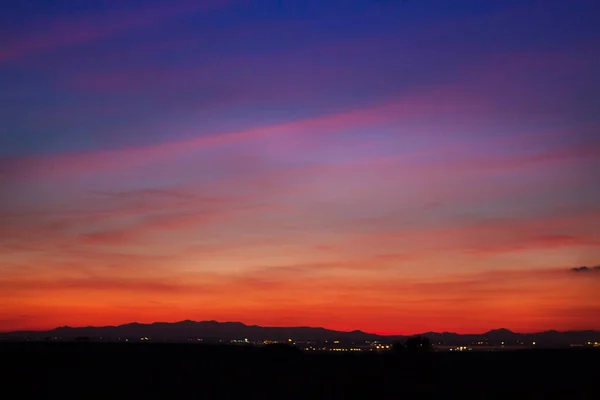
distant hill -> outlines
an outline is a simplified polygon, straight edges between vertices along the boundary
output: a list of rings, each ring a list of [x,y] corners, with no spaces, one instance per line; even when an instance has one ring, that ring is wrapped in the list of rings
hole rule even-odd
[[[344,332],[312,327],[262,327],[254,325],[246,325],[240,322],[194,321],[187,320],[173,323],[158,322],[150,324],[131,323],[118,326],[92,327],[61,327],[48,331],[24,331],[5,333],[0,335],[8,338],[27,337],[33,338],[58,337],[65,339],[82,337],[114,339],[123,338],[141,338],[146,337],[158,340],[172,340],[176,341],[201,338],[205,340],[239,340],[260,341],[264,340],[285,341],[291,339],[295,341],[322,340],[348,340],[352,341],[381,340],[382,336],[367,333],[360,331]]]
[[[184,341],[201,339],[205,342],[223,340],[227,341],[236,340],[261,341],[265,340],[282,341],[307,341],[312,340],[317,341],[334,340],[358,342],[379,340],[385,342],[406,340],[409,336],[385,336],[358,331],[344,332],[315,327],[263,327],[255,325],[246,325],[239,322],[196,321],[187,320],[173,323],[159,322],[149,324],[131,323],[118,326],[90,327],[61,327],[48,331],[20,331],[0,334],[0,339],[40,339],[51,338],[72,339],[81,338],[115,340],[148,338],[149,340],[172,341]],[[470,344],[511,345],[559,346],[600,342],[600,331],[568,331],[564,332],[550,331],[535,333],[516,333],[506,329],[498,329],[480,334],[460,334],[448,332],[426,332],[421,335],[428,338],[436,345],[465,345]]]

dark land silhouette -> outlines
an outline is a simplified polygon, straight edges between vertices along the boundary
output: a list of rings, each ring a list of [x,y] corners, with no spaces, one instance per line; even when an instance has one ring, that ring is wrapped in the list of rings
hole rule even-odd
[[[282,344],[259,346],[170,343],[27,342],[5,342],[0,344],[0,355],[3,365],[1,380],[5,393],[18,393],[19,397],[54,398],[239,398],[388,398],[412,392],[440,394],[474,394],[487,398],[491,395],[519,398],[555,398],[584,399],[599,398],[600,388],[597,372],[600,351],[593,349],[555,349],[496,352],[436,352],[426,345],[427,339],[419,338],[402,343],[389,352],[348,353],[304,352],[294,346]]]
[[[149,324],[132,323],[118,326],[92,327],[61,327],[48,331],[25,331],[0,333],[0,341],[21,340],[56,340],[121,341],[136,341],[195,342],[199,339],[204,343],[213,343],[237,341],[243,342],[246,340],[252,343],[267,341],[294,342],[303,341],[358,343],[378,341],[384,343],[404,342],[413,336],[392,335],[385,336],[368,333],[358,330],[347,332],[311,327],[264,327],[237,322],[197,321],[187,320],[173,323],[160,322]],[[479,334],[467,334],[427,332],[418,335],[428,339],[432,346],[518,346],[542,348],[551,347],[592,346],[595,343],[600,343],[600,332],[591,330],[558,332],[559,331],[548,331],[536,333],[518,333],[505,329],[498,329]]]
[[[312,398],[386,398],[413,392],[448,394],[476,393],[480,396],[505,395],[520,398],[542,397],[563,398],[599,398],[600,388],[596,367],[600,361],[600,347],[593,344],[599,333],[591,331],[520,334],[504,329],[495,330],[479,335],[464,335],[430,332],[413,336],[380,336],[359,331],[343,332],[307,327],[283,328],[251,326],[235,323],[181,321],[177,323],[133,324],[111,327],[58,328],[50,331],[5,333],[0,336],[0,359],[3,363],[2,386],[6,390],[16,390],[22,397],[31,394],[44,397],[111,398],[147,397],[172,398],[237,398],[241,397]],[[534,339],[537,346],[511,346],[507,344]],[[571,341],[589,341],[582,345],[565,345]],[[483,351],[461,351],[475,349],[486,340]],[[438,343],[456,344],[454,351]],[[503,341],[507,346],[490,346]]]

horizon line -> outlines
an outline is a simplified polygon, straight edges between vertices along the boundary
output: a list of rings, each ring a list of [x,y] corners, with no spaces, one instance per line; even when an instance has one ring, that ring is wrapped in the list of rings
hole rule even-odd
[[[394,336],[419,336],[431,333],[435,333],[440,334],[447,333],[459,335],[478,335],[485,334],[496,331],[507,331],[516,334],[536,334],[548,332],[566,333],[567,332],[582,332],[586,331],[599,332],[598,330],[592,329],[566,330],[561,331],[554,329],[526,332],[522,331],[518,332],[504,327],[490,329],[484,332],[478,333],[461,333],[446,331],[429,331],[417,333],[407,334],[402,333],[386,334],[368,332],[360,329],[348,330],[338,330],[319,326],[297,325],[291,326],[269,326],[265,325],[249,324],[239,321],[197,320],[185,319],[171,322],[165,321],[156,321],[147,323],[134,321],[116,325],[104,325],[98,326],[94,325],[80,326],[75,326],[63,325],[48,329],[25,329],[9,331],[0,331],[0,334],[6,334],[24,332],[49,332],[57,329],[66,328],[72,329],[93,328],[116,328],[136,324],[143,325],[166,324],[176,324],[186,322],[200,323],[211,322],[215,322],[219,324],[240,324],[248,327],[271,328],[298,328],[321,329],[336,332],[346,333],[359,332],[367,334],[385,337]]]

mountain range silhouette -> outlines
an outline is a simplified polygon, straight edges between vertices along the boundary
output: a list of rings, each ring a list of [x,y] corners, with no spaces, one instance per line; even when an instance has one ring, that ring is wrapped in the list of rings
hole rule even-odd
[[[291,327],[265,327],[237,322],[199,321],[185,320],[173,323],[163,322],[144,324],[135,322],[117,326],[60,327],[47,331],[20,331],[0,333],[0,338],[7,339],[29,338],[34,339],[52,338],[71,339],[86,337],[92,339],[102,338],[106,340],[126,338],[137,340],[147,337],[151,340],[176,341],[199,339],[204,341],[235,340],[261,341],[265,340],[282,341],[322,341],[335,340],[356,342],[369,341],[391,341],[404,340],[414,335],[379,335],[356,330],[347,332],[307,326]],[[536,333],[518,333],[502,328],[479,334],[461,334],[449,332],[426,332],[419,335],[429,338],[434,343],[451,345],[472,342],[484,342],[488,344],[519,344],[558,345],[581,344],[600,341],[600,332],[591,330],[559,332],[555,330]]]

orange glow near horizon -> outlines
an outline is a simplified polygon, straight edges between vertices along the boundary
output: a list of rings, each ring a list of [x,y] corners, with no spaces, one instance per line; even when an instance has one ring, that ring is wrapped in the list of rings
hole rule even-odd
[[[20,178],[23,191],[34,190],[46,204],[16,204],[2,216],[5,223],[0,230],[4,248],[0,284],[0,330],[46,329],[61,325],[112,325],[133,322],[177,321],[183,319],[233,321],[272,326],[322,326],[331,329],[394,333],[431,331],[478,332],[500,327],[523,331],[600,328],[599,269],[575,272],[572,267],[591,264],[599,257],[598,207],[581,207],[559,212],[531,209],[528,215],[508,218],[472,218],[467,211],[470,207],[501,207],[505,187],[484,183],[491,173],[485,169],[473,170],[443,162],[425,164],[416,180],[407,175],[396,175],[404,184],[393,190],[381,175],[395,169],[402,159],[377,162],[369,159],[336,166],[287,167],[274,171],[240,159],[239,171],[224,179],[200,183],[188,178],[188,183],[152,189],[110,188],[117,185],[140,185],[143,175],[128,182],[96,184],[104,179],[100,176],[89,182],[58,176],[53,184],[65,188],[58,192],[31,179]],[[467,175],[480,182],[478,186],[452,188],[437,177],[436,167],[447,172],[454,168],[452,179]],[[525,181],[512,187],[526,197],[547,190],[560,182],[560,175],[528,187]],[[419,204],[443,194],[447,202],[424,207]],[[464,217],[456,217],[454,210],[465,210]],[[526,177],[527,166],[515,172]],[[367,214],[363,204],[372,204]],[[381,218],[394,209],[401,211]]]
[[[51,329],[55,327],[205,320],[234,321],[265,326],[308,326],[391,334],[411,334],[432,331],[478,333],[500,328],[522,331],[600,329],[600,90],[598,45],[590,39],[591,15],[581,4],[548,6],[494,1],[426,9],[419,1],[365,1],[359,6],[329,2],[278,2],[262,7],[255,2],[178,0],[168,6],[111,1],[100,4],[12,4],[0,58],[0,331]]]

